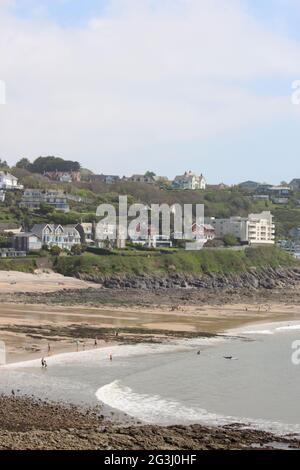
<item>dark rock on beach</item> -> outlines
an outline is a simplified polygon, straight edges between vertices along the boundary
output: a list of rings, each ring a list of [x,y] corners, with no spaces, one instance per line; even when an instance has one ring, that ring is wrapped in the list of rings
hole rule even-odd
[[[75,450],[101,449],[126,450],[196,450],[273,448],[277,446],[285,448],[300,448],[300,441],[294,437],[288,438],[278,437],[266,432],[243,428],[239,425],[211,428],[199,425],[162,427],[153,425],[122,424],[105,421],[99,408],[90,410],[82,410],[75,407],[43,402],[24,397],[9,397],[1,396],[0,401],[0,450]]]

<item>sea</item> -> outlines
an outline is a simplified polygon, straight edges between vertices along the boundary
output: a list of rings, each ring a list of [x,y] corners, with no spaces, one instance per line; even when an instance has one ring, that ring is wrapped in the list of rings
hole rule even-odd
[[[74,353],[66,353],[47,358],[48,368],[42,369],[40,359],[0,367],[0,393],[11,393],[12,389],[16,394],[84,406],[101,405],[102,413],[109,417],[121,419],[126,416],[138,422],[164,425],[179,424],[185,425],[197,423],[212,426],[238,423],[243,426],[270,431],[279,435],[300,434],[300,359],[300,352],[300,322],[259,324],[226,332],[225,336],[175,341],[164,344],[119,345]]]

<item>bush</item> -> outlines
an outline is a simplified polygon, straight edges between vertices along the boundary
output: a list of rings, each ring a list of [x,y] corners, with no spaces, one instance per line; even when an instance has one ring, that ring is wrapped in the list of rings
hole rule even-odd
[[[62,250],[60,250],[62,249],[58,246],[55,245],[51,247],[50,252],[52,256],[58,256],[60,255]]]
[[[240,244],[238,239],[235,235],[229,234],[228,234],[223,237],[223,241],[226,247],[227,246],[235,246]]]
[[[71,253],[75,255],[81,255],[83,251],[83,247],[79,244],[78,244],[71,246]]]

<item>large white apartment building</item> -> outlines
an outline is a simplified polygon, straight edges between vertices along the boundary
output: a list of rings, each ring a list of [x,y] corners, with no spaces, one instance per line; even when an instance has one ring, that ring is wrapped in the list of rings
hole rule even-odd
[[[265,211],[259,214],[249,214],[248,218],[236,217],[232,217],[228,219],[220,219],[210,218],[207,220],[215,229],[216,238],[222,238],[226,235],[231,234],[235,236],[243,243],[248,243],[249,245],[266,244],[275,244],[275,225],[273,222],[273,217],[270,211]]]

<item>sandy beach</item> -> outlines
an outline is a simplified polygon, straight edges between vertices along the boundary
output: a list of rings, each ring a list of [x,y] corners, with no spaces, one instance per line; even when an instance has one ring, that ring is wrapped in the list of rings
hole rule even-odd
[[[232,295],[232,302],[228,302],[228,295],[211,296],[195,291],[182,291],[174,293],[169,291],[137,292],[108,290],[76,279],[65,278],[54,273],[29,274],[0,272],[0,340],[5,342],[7,362],[13,363],[55,355],[66,352],[79,352],[119,344],[161,343],[180,338],[214,337],[242,326],[273,322],[287,322],[300,320],[300,311],[297,290],[274,295],[274,300],[270,301],[270,293],[262,291],[254,295]],[[212,428],[199,425],[165,427],[153,425],[128,424],[107,421],[101,414],[101,408],[87,412],[75,407],[67,407],[63,404],[38,402],[29,397],[0,397],[0,449],[141,449],[224,449],[279,448],[299,447],[299,439],[277,437],[267,432],[230,425]],[[30,418],[24,420],[24,415],[28,413],[30,408]]]
[[[0,271],[0,293],[3,294],[8,293],[33,292],[37,293],[54,292],[66,289],[81,289],[92,288],[96,289],[100,287],[96,284],[79,280],[71,277],[65,277],[57,273],[51,271],[47,272],[37,270],[34,274],[11,271]]]
[[[190,303],[186,292],[181,293],[183,300],[177,299],[175,304],[170,303],[171,293],[146,293],[152,296],[152,305],[147,304],[135,305],[123,301],[123,293],[111,290],[99,289],[98,285],[71,278],[66,278],[55,273],[42,273],[30,274],[10,272],[0,272],[0,339],[6,343],[7,362],[16,362],[45,355],[93,348],[97,338],[97,347],[117,342],[121,343],[158,342],[171,338],[221,334],[226,330],[253,323],[266,322],[300,320],[300,306],[294,299],[298,292],[294,290],[290,295],[291,303],[287,302],[287,296],[276,296],[272,303],[268,297],[264,302],[263,294],[258,298],[244,298],[245,302],[237,302],[235,297],[232,303],[208,302],[207,304],[195,301],[193,297],[197,292],[189,293]],[[115,302],[118,295],[123,304]]]

